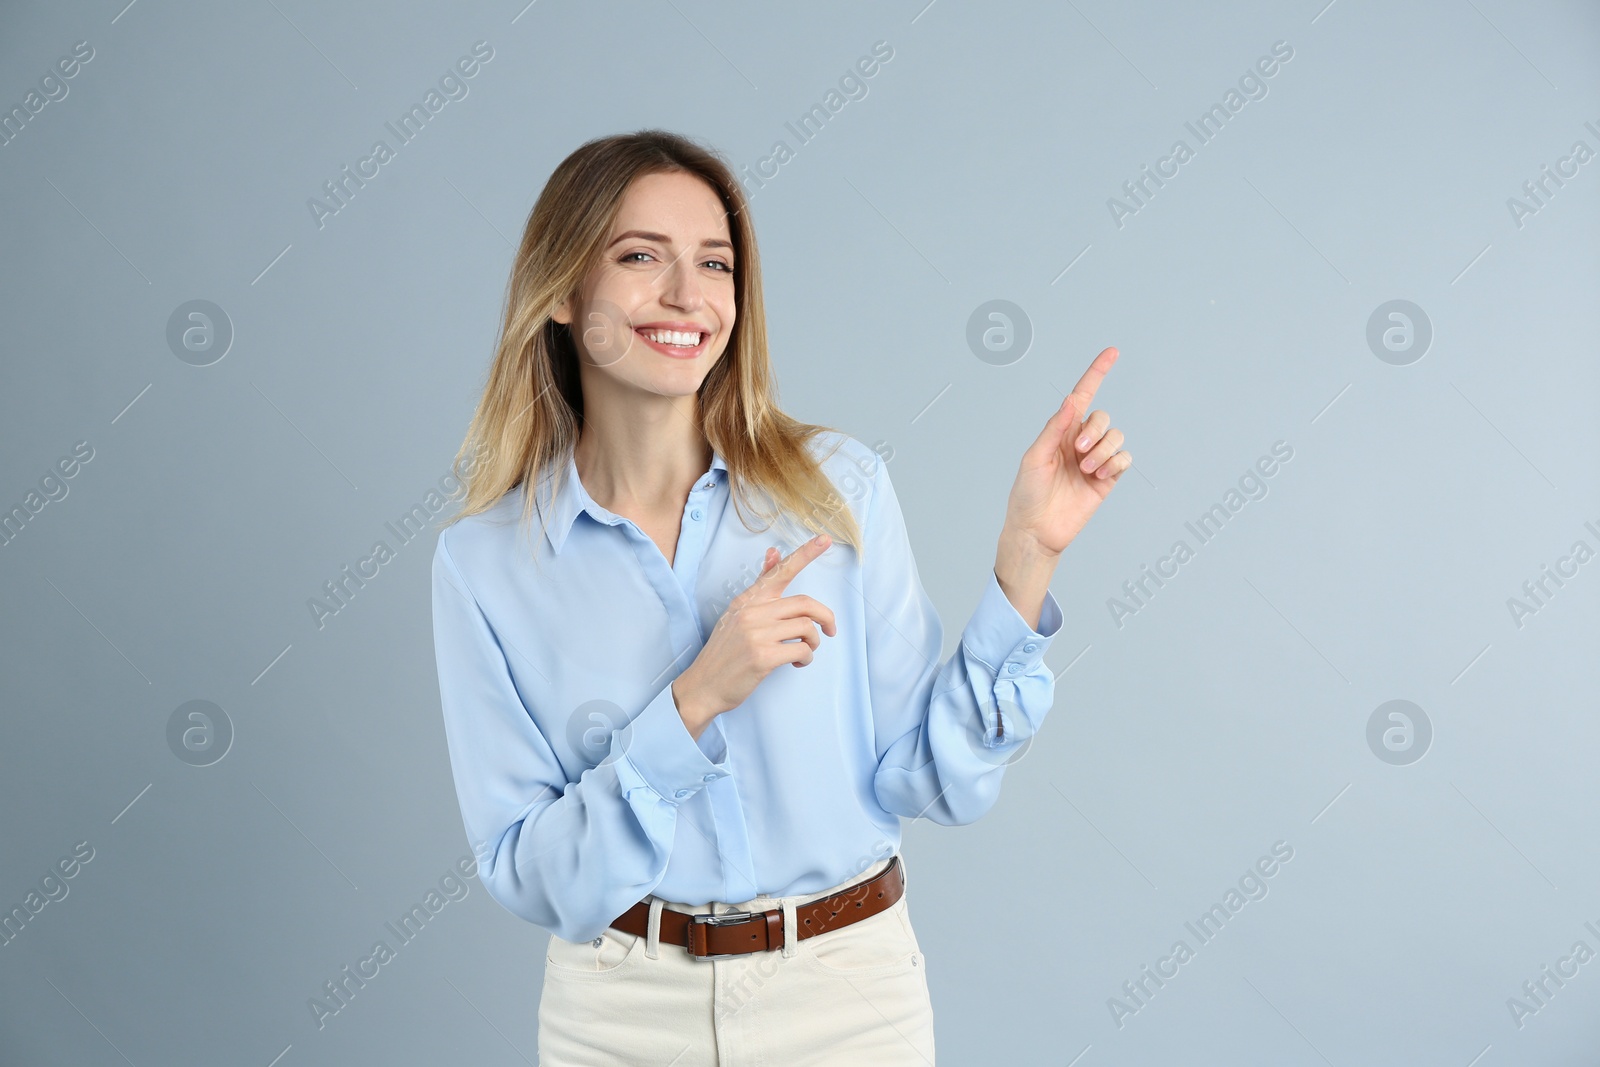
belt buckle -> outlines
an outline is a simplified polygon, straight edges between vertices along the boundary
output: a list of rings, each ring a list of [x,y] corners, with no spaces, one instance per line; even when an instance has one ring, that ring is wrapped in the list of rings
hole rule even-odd
[[[757,916],[764,913],[748,912],[732,912],[721,914],[695,912],[689,915],[691,922],[686,938],[686,949],[694,960],[718,960],[750,955],[750,953],[734,953],[701,955],[696,953],[693,946],[693,925],[711,925],[715,926],[743,924],[755,920]]]

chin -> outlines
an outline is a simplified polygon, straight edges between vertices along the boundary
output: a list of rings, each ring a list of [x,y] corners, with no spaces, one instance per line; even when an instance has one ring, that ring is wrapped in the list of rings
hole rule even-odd
[[[664,378],[642,384],[642,388],[662,396],[679,397],[696,395],[705,379],[705,375],[698,375],[691,380],[687,377]]]

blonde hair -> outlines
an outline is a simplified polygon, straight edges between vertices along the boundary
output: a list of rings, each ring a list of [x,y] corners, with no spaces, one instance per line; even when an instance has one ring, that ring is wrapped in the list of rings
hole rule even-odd
[[[452,469],[468,488],[461,511],[443,526],[489,509],[510,491],[525,483],[524,524],[532,517],[540,479],[570,456],[584,419],[577,350],[570,327],[551,318],[565,300],[577,301],[583,281],[602,253],[630,182],[646,174],[686,171],[705,180],[722,199],[734,248],[736,325],[725,351],[697,391],[701,432],[727,465],[737,513],[748,528],[746,508],[771,523],[786,512],[812,533],[823,533],[862,552],[859,524],[807,447],[812,438],[834,428],[797,421],[777,408],[767,338],[758,249],[746,199],[728,164],[713,150],[672,132],[652,129],[589,140],[557,165],[530,213],[508,282],[502,329],[483,393]]]

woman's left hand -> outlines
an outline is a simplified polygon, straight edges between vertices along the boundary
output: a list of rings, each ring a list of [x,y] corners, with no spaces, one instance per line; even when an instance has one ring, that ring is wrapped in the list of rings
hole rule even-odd
[[[1004,533],[1030,541],[1045,555],[1058,556],[1077,535],[1131,463],[1130,453],[1119,450],[1125,435],[1111,425],[1108,413],[1098,409],[1080,424],[1079,417],[1090,405],[1103,377],[1118,357],[1118,349],[1109,346],[1100,353],[1024,455],[1008,501]]]

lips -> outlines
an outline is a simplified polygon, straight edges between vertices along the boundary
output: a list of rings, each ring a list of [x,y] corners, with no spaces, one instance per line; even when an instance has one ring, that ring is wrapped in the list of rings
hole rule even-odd
[[[711,335],[708,331],[700,330],[701,338],[699,343],[692,347],[675,346],[655,341],[648,336],[645,328],[636,328],[635,332],[644,343],[652,349],[672,358],[683,359],[693,359],[704,353]],[[665,327],[655,327],[656,331]]]

